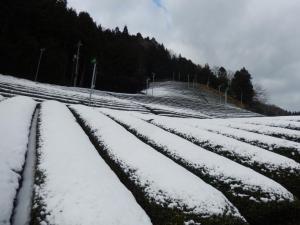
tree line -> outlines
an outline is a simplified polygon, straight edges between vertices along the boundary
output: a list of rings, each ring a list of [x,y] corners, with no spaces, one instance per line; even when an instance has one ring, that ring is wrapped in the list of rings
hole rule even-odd
[[[62,85],[73,85],[83,87],[89,87],[92,78],[93,58],[97,61],[97,71],[98,75],[95,88],[103,90],[132,93],[137,93],[146,87],[147,80],[154,74],[157,80],[175,80],[196,82],[205,84],[217,90],[228,91],[228,94],[250,107],[256,105],[255,92],[251,79],[250,73],[244,68],[234,73],[227,71],[224,67],[212,68],[207,64],[203,65],[196,64],[190,60],[180,55],[173,54],[154,38],[144,37],[140,33],[130,34],[126,25],[122,28],[106,29],[94,21],[87,12],[77,13],[74,9],[67,7],[67,0],[1,0],[0,5],[0,73],[12,75],[23,78],[34,80],[36,74],[39,57],[40,63],[38,81],[43,82]],[[259,108],[257,111],[264,111]]]

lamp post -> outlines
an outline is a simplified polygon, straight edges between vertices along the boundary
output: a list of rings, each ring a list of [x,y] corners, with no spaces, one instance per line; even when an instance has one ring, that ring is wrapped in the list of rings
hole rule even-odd
[[[222,84],[218,86],[219,94],[219,102],[221,105],[221,88],[223,85]]]
[[[96,77],[96,72],[97,62],[95,58],[92,60],[93,65],[94,63],[93,74],[91,82],[90,94],[89,99],[89,105],[91,105],[92,95],[94,87],[95,89]]]
[[[146,81],[146,96],[148,94],[149,84],[150,78],[147,78]]]
[[[225,91],[225,105],[227,105],[227,99],[229,87],[227,87]]]
[[[80,48],[82,45],[81,41],[79,41],[77,45],[77,51],[76,60],[75,73],[74,82],[73,86],[76,87],[78,76],[78,66],[79,60]]]
[[[45,48],[41,48],[40,50],[40,54],[38,63],[36,72],[35,77],[35,83],[37,81],[39,70],[42,57],[45,50]]]
[[[242,106],[243,104],[243,91],[241,89],[241,93],[240,102]]]
[[[155,73],[152,73],[152,81],[154,85],[155,80]],[[153,95],[153,90],[154,86],[153,84],[152,86],[152,97]]]

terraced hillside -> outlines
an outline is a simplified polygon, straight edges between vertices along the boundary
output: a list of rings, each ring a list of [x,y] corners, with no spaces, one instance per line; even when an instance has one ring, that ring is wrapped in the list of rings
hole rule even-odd
[[[98,91],[94,91],[92,106],[124,110],[131,110],[169,116],[203,118],[221,118],[244,117],[258,116],[260,115],[239,108],[229,104],[228,105],[220,104],[219,96],[215,95],[211,93],[196,87],[188,87],[186,82],[158,82],[153,84],[153,97],[152,94],[152,87],[147,91],[144,92],[148,94],[128,94],[108,92]],[[89,89],[57,86],[53,85],[41,84],[22,79],[17,79],[13,77],[0,75],[0,95],[8,96],[23,95],[29,96],[38,101],[47,100],[58,100],[65,103],[72,104],[82,104],[89,105]]]
[[[300,225],[300,117],[256,117],[251,113],[232,106],[217,105],[215,97],[207,95],[195,89],[183,88],[187,84],[169,82],[156,84],[152,96],[142,95],[133,95],[96,91],[90,107],[88,90],[41,84],[0,75],[1,90],[0,101],[0,224],[79,225],[101,224],[116,225],[212,225],[248,224],[253,225]],[[151,87],[147,94],[152,95]],[[226,118],[230,116],[243,118]]]

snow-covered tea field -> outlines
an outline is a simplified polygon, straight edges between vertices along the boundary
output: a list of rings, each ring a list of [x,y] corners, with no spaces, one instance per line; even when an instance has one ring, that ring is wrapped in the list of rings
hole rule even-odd
[[[169,225],[296,225],[300,223],[300,116],[280,117],[264,117],[236,107],[220,103],[218,97],[196,88],[188,87],[183,83],[175,82],[166,82],[158,83],[143,94],[125,94],[99,91],[95,91],[90,104],[88,89],[66,87],[37,83],[8,76],[0,76],[0,225],[22,225],[29,224],[38,225]]]

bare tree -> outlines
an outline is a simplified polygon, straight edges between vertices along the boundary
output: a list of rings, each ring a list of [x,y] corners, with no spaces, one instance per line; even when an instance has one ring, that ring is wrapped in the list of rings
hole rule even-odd
[[[256,83],[255,85],[254,83],[254,93],[255,91],[254,100],[257,101],[258,101],[262,103],[267,103],[268,99],[268,97],[266,89],[261,86],[261,85]]]

